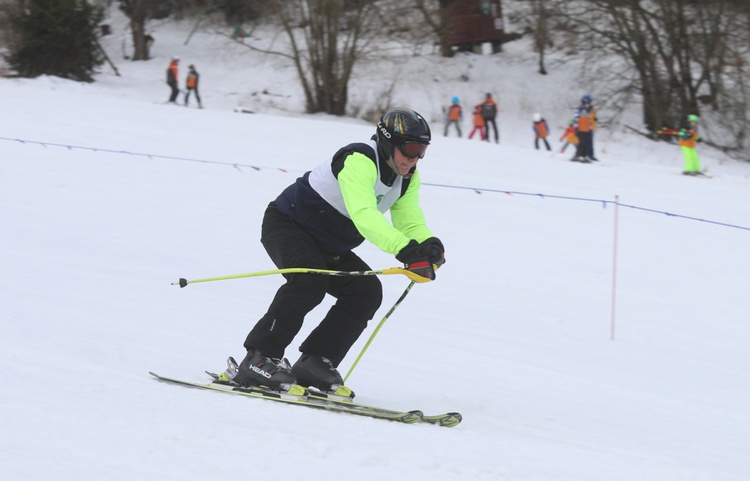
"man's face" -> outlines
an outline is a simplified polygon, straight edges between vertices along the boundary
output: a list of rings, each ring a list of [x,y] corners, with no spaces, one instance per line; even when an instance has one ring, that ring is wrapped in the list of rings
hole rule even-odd
[[[410,158],[405,155],[398,149],[394,149],[394,163],[400,175],[407,175],[413,167],[418,163],[419,157]]]
[[[423,144],[413,143],[409,143],[394,149],[394,163],[400,175],[407,175],[416,165],[420,158],[424,156],[427,146]]]

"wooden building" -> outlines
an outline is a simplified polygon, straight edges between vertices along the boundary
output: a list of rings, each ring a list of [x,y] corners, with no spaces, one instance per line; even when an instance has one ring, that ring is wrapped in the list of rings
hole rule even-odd
[[[499,52],[502,48],[502,44],[505,38],[501,0],[443,0],[445,7],[448,11],[449,39],[450,44],[463,51],[481,52],[482,44],[487,43],[492,44],[492,52]]]

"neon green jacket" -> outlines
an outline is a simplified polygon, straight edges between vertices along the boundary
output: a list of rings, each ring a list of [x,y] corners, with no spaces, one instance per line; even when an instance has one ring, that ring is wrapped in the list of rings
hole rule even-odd
[[[376,160],[375,143],[351,144],[339,150],[330,162],[326,162],[301,177],[284,191],[275,201],[277,208],[294,219],[312,235],[323,250],[335,255],[340,255],[358,246],[366,239],[384,251],[395,255],[413,239],[422,242],[433,235],[427,226],[419,201],[420,175],[416,170],[409,176],[397,176],[383,159]],[[384,214],[390,210],[391,223]]]

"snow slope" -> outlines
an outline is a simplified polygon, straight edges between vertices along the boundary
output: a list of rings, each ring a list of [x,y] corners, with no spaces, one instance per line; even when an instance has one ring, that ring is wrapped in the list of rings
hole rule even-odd
[[[596,138],[600,164],[568,163],[568,156],[531,149],[529,91],[545,92],[543,82],[523,67],[532,60],[508,51],[505,82],[526,79],[507,93],[500,145],[442,137],[436,91],[408,87],[419,79],[404,78],[398,95],[434,117],[435,140],[420,165],[424,183],[421,199],[431,227],[446,245],[448,262],[433,283],[416,286],[386,324],[348,381],[362,402],[396,408],[463,412],[465,422],[453,429],[401,424],[303,409],[160,384],[147,371],[202,381],[202,370],[222,370],[227,355],[241,356],[243,339],[282,281],[280,276],[197,284],[181,289],[169,284],[180,277],[201,278],[273,268],[258,240],[264,206],[299,175],[323,161],[344,143],[368,139],[374,126],[357,120],[299,115],[301,98],[289,93],[289,109],[262,106],[258,115],[236,114],[242,61],[215,54],[220,38],[200,31],[186,48],[182,43],[191,24],[158,35],[155,61],[118,64],[122,78],[104,71],[92,86],[56,79],[0,80],[0,253],[0,378],[4,387],[0,403],[0,465],[7,480],[154,479],[283,479],[434,480],[615,481],[744,481],[750,469],[749,289],[750,167],[701,148],[712,179],[681,176],[679,149],[612,130]],[[162,105],[168,94],[161,75],[173,50],[204,73],[206,110]],[[345,373],[378,322],[408,284],[399,276],[384,277],[384,306],[340,367]],[[285,92],[292,79],[257,63],[252,76]],[[396,265],[396,260],[366,243],[357,250],[375,269]],[[496,69],[496,57],[471,61],[484,80]],[[327,301],[309,316],[299,342],[331,303]],[[616,285],[613,274],[615,225],[618,231]],[[614,333],[612,321],[613,288],[616,295]],[[295,343],[286,354],[296,360]]]

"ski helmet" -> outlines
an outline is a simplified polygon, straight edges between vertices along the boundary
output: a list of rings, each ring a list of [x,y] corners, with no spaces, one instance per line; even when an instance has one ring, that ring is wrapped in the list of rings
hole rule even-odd
[[[691,122],[697,122],[699,121],[699,117],[698,116],[694,114],[690,114],[688,117],[688,121]]]
[[[400,107],[396,107],[389,110],[382,116],[376,127],[376,140],[379,153],[386,161],[393,171],[400,175],[393,159],[395,147],[403,150],[404,144],[420,144],[427,147],[431,140],[431,132],[429,126],[424,118],[412,109]]]
[[[581,99],[582,103],[587,104],[591,104],[593,101],[593,97],[589,94],[584,94]]]
[[[533,115],[533,119],[536,123],[537,122],[541,121],[542,118],[540,114],[538,113],[534,113]]]
[[[451,98],[453,103],[458,103],[459,101],[459,97],[455,96]]]

